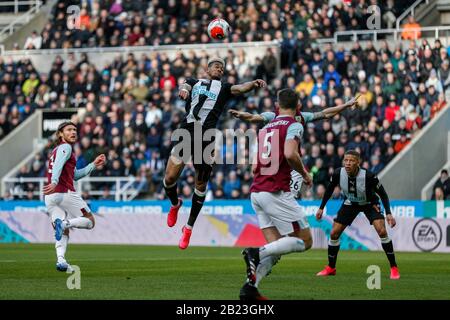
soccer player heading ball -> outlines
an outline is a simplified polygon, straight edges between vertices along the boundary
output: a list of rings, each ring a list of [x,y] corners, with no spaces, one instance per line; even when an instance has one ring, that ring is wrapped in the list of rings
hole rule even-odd
[[[48,183],[43,189],[45,203],[52,220],[55,230],[57,262],[56,267],[58,271],[65,271],[70,267],[65,258],[65,254],[68,244],[70,228],[87,229],[93,229],[95,221],[90,209],[86,203],[79,194],[75,192],[74,181],[78,180],[90,174],[94,169],[102,167],[106,163],[106,158],[104,154],[99,155],[92,163],[81,169],[76,169],[76,162],[75,153],[72,147],[77,142],[77,128],[75,124],[71,122],[64,122],[59,125],[57,132],[58,144],[53,150],[49,158],[47,175]]]
[[[179,90],[179,96],[186,101],[186,115],[179,128],[184,129],[190,135],[190,155],[194,163],[195,173],[195,187],[190,214],[187,224],[182,229],[182,236],[179,243],[179,248],[184,250],[188,247],[193,227],[205,200],[206,189],[212,169],[214,154],[205,150],[211,142],[202,140],[204,131],[215,128],[228,100],[233,96],[243,94],[258,88],[265,87],[266,83],[260,79],[236,85],[221,82],[225,67],[225,61],[220,58],[211,58],[207,64],[207,79],[200,79],[188,78]],[[187,144],[184,140],[173,146],[171,155],[168,161],[163,182],[165,191],[172,204],[167,220],[168,227],[173,227],[176,223],[179,209],[183,204],[177,193],[177,182],[185,165],[185,154],[180,153],[187,150],[178,147]],[[194,136],[194,130],[195,126],[200,127],[200,133]],[[200,145],[199,152],[194,152]]]
[[[386,219],[391,228],[395,226],[396,222],[390,211],[390,204],[388,195],[376,176],[364,169],[360,167],[361,156],[357,151],[349,150],[344,154],[344,167],[336,169],[331,177],[331,181],[326,190],[319,209],[316,214],[316,219],[321,220],[325,206],[332,194],[335,187],[339,185],[346,198],[337,214],[332,227],[328,248],[328,256],[329,264],[321,271],[316,275],[321,276],[336,275],[336,270],[335,266],[340,245],[339,237],[347,226],[351,225],[353,221],[360,212],[364,212],[369,222],[373,225],[381,240],[382,247],[386,254],[391,268],[390,279],[400,279],[400,274],[395,259],[394,251],[392,242],[387,233],[384,218],[381,212],[379,201],[379,196],[386,211]]]

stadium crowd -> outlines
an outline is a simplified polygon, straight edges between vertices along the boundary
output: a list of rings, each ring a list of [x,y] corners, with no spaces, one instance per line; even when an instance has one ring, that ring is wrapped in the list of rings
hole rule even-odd
[[[202,0],[198,1],[73,0],[56,2],[51,18],[40,34],[37,30],[26,40],[25,49],[32,49],[153,45],[211,42],[204,31],[212,16],[223,16],[231,25],[230,42],[269,40],[279,40],[281,56],[269,49],[263,57],[250,62],[244,51],[228,52],[225,81],[236,83],[263,77],[270,86],[254,94],[231,100],[229,107],[254,112],[272,111],[277,90],[284,87],[294,88],[299,94],[304,111],[315,111],[348,101],[353,95],[360,93],[360,111],[349,110],[331,120],[308,124],[304,136],[303,147],[304,160],[314,176],[315,188],[303,196],[307,198],[321,197],[330,172],[340,164],[344,151],[349,147],[362,151],[365,167],[377,174],[446,103],[446,92],[450,84],[450,72],[447,51],[438,40],[433,44],[411,41],[408,49],[390,48],[384,41],[377,50],[370,42],[364,49],[356,42],[351,50],[328,46],[316,49],[315,39],[332,36],[335,31],[362,29],[370,13],[366,10],[369,5],[379,5],[382,10],[382,27],[391,27],[402,10],[414,1],[353,1],[351,6],[339,1],[284,1]],[[79,61],[72,54],[65,60],[57,57],[48,73],[39,73],[28,59],[15,62],[0,57],[0,140],[39,108],[60,109],[70,107],[87,109],[83,119],[73,119],[79,122],[80,143],[75,146],[79,168],[91,161],[97,153],[107,153],[109,161],[107,167],[92,174],[99,176],[137,176],[135,186],[143,197],[163,198],[161,180],[170,149],[170,135],[184,117],[184,102],[177,98],[175,88],[186,76],[202,77],[208,54],[197,55],[187,51],[171,60],[164,54],[118,56],[109,66],[99,69],[90,62],[85,53]],[[209,198],[247,198],[252,177],[249,165],[216,165],[209,189]],[[50,141],[47,149],[19,171],[19,177],[44,176],[47,152],[51,149]],[[179,190],[188,199],[192,194],[193,168],[188,166]],[[255,125],[242,123],[225,115],[219,128],[257,129]],[[79,24],[69,31],[67,7],[77,5],[81,8]],[[110,198],[113,186],[104,183],[92,186],[104,190],[103,198]],[[30,199],[34,197],[35,184],[20,185]],[[231,157],[227,152],[245,144],[234,143],[224,146],[223,158]]]
[[[447,51],[437,39],[432,45],[423,39],[419,44],[412,40],[407,49],[391,48],[383,41],[376,50],[370,42],[364,49],[356,42],[350,51],[325,45],[322,50],[313,49],[309,41],[296,42],[294,47],[287,49],[282,47],[281,70],[277,73],[278,56],[269,48],[263,57],[250,62],[243,50],[228,53],[224,80],[234,84],[262,77],[270,86],[250,95],[233,99],[227,107],[254,112],[272,111],[277,90],[286,87],[294,88],[299,94],[303,111],[315,112],[327,107],[344,103],[357,93],[361,94],[359,111],[348,110],[332,119],[306,125],[302,147],[305,163],[313,175],[315,188],[303,196],[308,199],[322,197],[331,170],[340,165],[345,150],[349,148],[360,150],[364,160],[362,166],[378,174],[389,161],[405,147],[414,135],[434,117],[439,110],[446,106],[445,97],[450,84],[450,72]],[[84,53],[78,62],[72,54],[64,61],[58,56],[48,73],[38,73],[28,59],[18,61],[0,60],[0,127],[2,137],[25,119],[37,108],[57,109],[71,107],[86,109],[83,121],[78,120],[80,143],[74,147],[80,167],[93,160],[96,154],[107,153],[108,165],[102,170],[94,172],[94,176],[122,176],[133,175],[137,177],[136,187],[141,191],[141,197],[163,198],[161,181],[170,149],[170,135],[184,117],[184,102],[176,96],[176,86],[187,77],[203,77],[208,55],[204,52],[198,56],[191,52],[179,53],[172,61],[164,54],[152,53],[137,57],[132,53],[118,57],[109,65],[101,70],[91,63]],[[209,198],[247,198],[252,177],[249,165],[240,164],[216,166],[209,188]],[[19,177],[44,176],[48,147],[43,154],[37,155],[33,162],[20,170]],[[183,197],[189,198],[193,191],[194,172],[191,165],[184,171],[179,188]],[[248,125],[224,115],[219,128],[257,129],[255,125]],[[235,141],[224,146],[223,157],[231,157],[225,150],[234,150],[243,145]],[[94,186],[105,189],[104,199],[110,197],[111,187],[105,184]],[[29,191],[37,187],[30,184],[22,187],[32,197]]]
[[[212,17],[221,17],[227,20],[231,26],[230,42],[273,40],[292,42],[296,39],[302,40],[307,37],[312,39],[333,37],[334,32],[338,31],[366,29],[366,21],[373,14],[367,11],[370,5],[377,5],[383,13],[380,27],[391,28],[404,8],[408,7],[415,1],[411,0],[389,1],[367,0],[352,1],[352,5],[345,4],[340,0],[323,1],[301,0],[287,0],[277,1],[263,0],[255,1],[233,0],[218,1],[210,0],[172,0],[166,1],[154,0],[150,1],[132,0],[77,0],[65,1],[59,0],[52,12],[52,17],[41,32],[34,32],[25,45],[25,49],[40,49],[94,47],[140,46],[197,43],[207,43],[211,42],[206,33],[200,31],[205,30]],[[67,21],[76,21],[68,16],[74,12],[67,13],[67,8],[73,4],[80,7],[78,23],[73,23],[73,28],[67,29]]]

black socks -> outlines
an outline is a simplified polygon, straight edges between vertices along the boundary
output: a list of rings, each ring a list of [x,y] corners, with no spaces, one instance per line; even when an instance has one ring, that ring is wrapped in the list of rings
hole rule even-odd
[[[206,192],[201,192],[196,189],[195,188],[194,193],[192,200],[192,205],[189,218],[187,224],[188,226],[193,227],[196,220],[200,212],[202,207],[205,200]]]

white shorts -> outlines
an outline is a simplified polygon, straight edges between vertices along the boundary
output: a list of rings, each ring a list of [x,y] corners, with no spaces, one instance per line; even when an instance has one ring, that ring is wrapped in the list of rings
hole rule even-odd
[[[286,192],[280,191],[275,193],[265,192],[257,192],[251,193],[251,200],[252,206],[258,217],[260,228],[276,227],[281,235],[286,235],[300,229],[305,229],[310,227],[305,214],[291,192]]]
[[[85,201],[81,197],[81,195],[75,192],[70,191],[67,193],[55,193],[45,196],[45,203],[48,211],[51,217],[52,221],[54,221],[58,218],[62,220],[74,218],[83,216],[83,212],[84,210],[88,213],[92,212],[89,207]]]
[[[297,171],[293,170],[292,169],[291,174],[290,187],[291,191],[295,198],[300,198],[301,196],[303,184],[303,178]]]

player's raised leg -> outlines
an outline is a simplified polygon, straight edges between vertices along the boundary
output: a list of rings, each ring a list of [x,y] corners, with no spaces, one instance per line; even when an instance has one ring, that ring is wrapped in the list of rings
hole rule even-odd
[[[372,223],[380,238],[382,247],[389,261],[390,265],[390,279],[396,280],[400,278],[400,275],[396,261],[395,256],[392,240],[388,236],[386,228],[384,219],[375,219]]]
[[[240,300],[267,300],[257,290],[259,283],[265,276],[269,274],[273,266],[278,262],[282,255],[283,255],[295,252],[303,252],[311,248],[313,243],[310,228],[308,227],[304,229],[297,229],[291,233],[267,244],[259,248],[248,248],[244,249],[243,253],[247,268],[247,280],[240,292]]]
[[[256,268],[256,279],[254,285],[252,285],[247,281],[241,289],[240,294],[240,298],[244,300],[267,300],[267,298],[261,295],[257,289],[260,282],[265,276],[269,275],[274,265],[280,260],[281,256],[279,255],[274,255],[272,256],[268,256],[260,260]],[[274,242],[282,237],[276,228],[277,227],[269,227],[262,229],[262,231],[267,243]],[[249,256],[244,253],[244,259],[248,268],[250,262],[247,257]],[[247,268],[247,276],[249,271]],[[245,250],[242,252],[245,253]]]
[[[63,221],[62,223],[63,231],[70,228],[83,229],[93,229],[95,225],[95,219],[89,207],[79,194],[72,192],[64,194],[63,200],[60,205],[63,210],[68,213],[68,219]]]
[[[334,222],[332,228],[328,245],[328,265],[321,271],[316,276],[327,276],[336,274],[336,265],[337,257],[340,247],[340,242],[339,238],[347,226],[338,222]]]
[[[182,229],[182,236],[180,240],[179,245],[180,249],[185,249],[189,246],[190,238],[192,234],[192,230],[196,220],[203,206],[205,200],[207,184],[209,180],[212,170],[212,166],[207,164],[203,164],[195,167],[195,188],[194,193],[192,199],[192,204],[190,213],[188,221],[186,225]]]
[[[267,192],[262,192],[258,193],[252,193],[252,204],[258,216],[259,223],[268,243],[260,248],[248,248],[244,249],[243,253],[247,268],[247,279],[240,293],[240,299],[245,300],[261,300],[262,297],[257,290],[250,288],[251,287],[257,288],[261,279],[269,273],[274,265],[277,263],[282,255],[297,252],[302,252],[307,250],[312,247],[312,238],[308,222],[300,207],[290,192],[286,192],[278,194],[274,194]],[[271,208],[273,215],[268,213],[267,208]]]
[[[181,160],[174,156],[170,156],[167,165],[165,175],[163,182],[165,192],[171,203],[171,207],[167,219],[167,223],[169,227],[173,227],[176,223],[178,215],[178,212],[182,205],[182,201],[181,198],[178,198],[177,189],[177,182],[182,172],[185,165]]]

